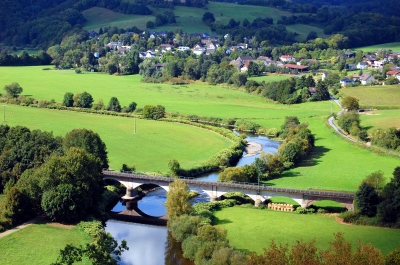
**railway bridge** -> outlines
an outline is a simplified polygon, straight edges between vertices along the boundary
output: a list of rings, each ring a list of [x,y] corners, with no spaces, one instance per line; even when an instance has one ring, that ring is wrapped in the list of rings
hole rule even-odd
[[[249,183],[212,182],[181,178],[191,189],[196,188],[202,190],[210,196],[210,200],[216,200],[224,194],[228,192],[241,192],[249,196],[256,202],[262,202],[275,196],[283,196],[291,198],[304,208],[311,206],[315,202],[322,200],[331,200],[340,203],[349,210],[354,210],[354,193],[337,192],[331,191],[307,190],[284,188],[276,188],[264,185]],[[175,180],[175,178],[165,177],[157,177],[133,173],[123,173],[105,170],[103,172],[104,180],[115,180],[127,187],[127,193],[125,197],[131,198],[137,195],[137,188],[143,184],[155,184],[169,192],[169,184]]]

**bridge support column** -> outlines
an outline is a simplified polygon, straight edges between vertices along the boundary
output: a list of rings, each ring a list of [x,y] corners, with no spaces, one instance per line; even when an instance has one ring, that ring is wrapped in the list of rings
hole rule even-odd
[[[255,207],[259,207],[262,202],[260,199],[256,199],[255,202]]]
[[[138,202],[137,200],[133,200],[131,201],[126,201],[126,209],[131,211],[138,207]]]
[[[128,187],[126,190],[126,197],[134,197],[138,195],[138,190],[131,187]]]
[[[217,201],[218,199],[218,197],[214,195],[212,196],[210,196],[210,201]]]

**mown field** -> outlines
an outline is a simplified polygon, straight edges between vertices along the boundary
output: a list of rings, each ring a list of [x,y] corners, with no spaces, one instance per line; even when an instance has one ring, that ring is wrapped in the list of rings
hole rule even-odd
[[[334,234],[338,232],[343,232],[346,240],[351,242],[354,250],[360,239],[363,244],[370,243],[375,247],[380,249],[384,255],[400,246],[400,230],[365,226],[346,225],[338,223],[333,216],[317,215],[303,215],[295,213],[237,207],[231,207],[215,212],[216,220],[216,224],[220,225],[228,230],[228,238],[230,245],[241,250],[258,252],[262,254],[262,248],[268,246],[273,238],[278,243],[293,245],[297,240],[302,239],[307,242],[316,239],[316,245],[319,250],[325,250],[334,239]]]
[[[52,131],[54,135],[64,136],[68,132],[75,128],[86,128],[98,133],[107,146],[111,169],[120,169],[123,163],[130,165],[135,165],[138,171],[167,173],[168,169],[168,163],[170,159],[177,159],[183,168],[188,168],[199,165],[221,150],[231,145],[230,141],[213,132],[195,127],[179,124],[138,119],[136,121],[136,134],[134,134],[134,119],[130,118],[72,112],[7,105],[6,110],[6,124],[10,126],[22,125],[32,129],[39,129],[45,131]]]
[[[267,120],[292,116],[306,117],[330,113],[330,102],[313,102],[288,106],[271,102],[261,97],[245,93],[234,88],[227,88],[223,86],[213,86],[200,82],[188,85],[152,84],[140,82],[141,76],[137,75],[129,76],[111,76],[107,74],[91,73],[77,74],[72,70],[42,70],[43,67],[1,67],[0,72],[0,87],[17,81],[24,89],[22,94],[40,100],[49,100],[53,99],[57,102],[62,102],[65,93],[70,92],[74,93],[86,91],[92,95],[95,102],[101,97],[107,105],[111,97],[117,97],[122,106],[127,106],[130,102],[134,101],[138,104],[137,108],[142,108],[148,104],[165,106],[167,112],[173,112],[210,117],[231,118],[255,118]],[[334,111],[340,110],[336,105]]]
[[[56,261],[60,249],[64,248],[66,244],[80,245],[89,242],[90,238],[82,232],[75,228],[71,229],[62,228],[44,224],[34,224],[0,239],[1,258],[0,263],[2,265],[10,265],[14,264],[27,265],[37,265],[50,264]],[[92,264],[86,259],[82,262],[73,264]]]
[[[340,93],[342,97],[347,96],[352,96],[359,99],[359,103],[361,108],[382,108],[386,109],[391,108],[400,108],[400,85],[391,85],[389,86],[366,86],[352,87],[344,88],[340,89]]]
[[[394,127],[395,128],[400,128],[400,111],[399,109],[397,110],[374,110],[365,115],[360,115],[361,122],[361,126],[369,132],[372,132],[377,129],[382,129],[386,130],[386,129]]]
[[[374,52],[379,49],[386,49],[394,51],[400,51],[400,42],[394,42],[392,43],[387,43],[376,45],[367,46],[363,47],[356,48],[355,50],[361,50],[365,52]]]

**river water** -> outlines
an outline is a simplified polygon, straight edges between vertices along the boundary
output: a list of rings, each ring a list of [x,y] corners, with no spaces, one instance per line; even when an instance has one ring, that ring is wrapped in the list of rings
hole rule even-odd
[[[106,224],[106,231],[111,233],[115,239],[119,241],[125,239],[130,249],[122,254],[120,265],[193,265],[193,263],[183,257],[180,245],[170,236],[166,227],[162,227],[156,226],[110,220]],[[166,191],[161,189],[150,192],[137,203],[140,210],[149,215],[158,217],[166,214],[164,203],[166,199]],[[271,140],[264,136],[249,135],[246,139],[249,142],[255,142],[261,144],[264,152],[275,153],[281,142]],[[246,164],[251,164],[260,154],[246,157],[244,152],[244,156],[239,161],[237,166],[242,166]],[[199,180],[215,182],[218,178],[218,172],[202,175]],[[204,201],[209,201],[208,195],[199,190],[200,194],[194,199],[193,203]],[[119,202],[111,211],[118,212],[125,210],[125,206]]]

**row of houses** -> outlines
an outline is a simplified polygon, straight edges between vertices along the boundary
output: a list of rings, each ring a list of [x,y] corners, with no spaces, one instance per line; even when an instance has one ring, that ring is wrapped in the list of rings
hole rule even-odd
[[[289,62],[295,62],[295,58],[291,55],[281,55],[279,61],[272,60],[270,57],[262,56],[257,57],[259,58],[254,59],[250,56],[239,56],[236,60],[232,60],[229,64],[230,66],[235,67],[240,71],[245,73],[248,69],[250,62],[260,62],[260,61],[267,67],[273,65],[276,67],[289,69],[291,71],[303,72],[309,70],[309,66],[305,66],[300,64],[301,63],[294,64]]]

